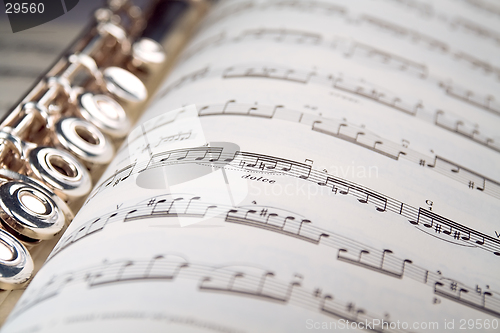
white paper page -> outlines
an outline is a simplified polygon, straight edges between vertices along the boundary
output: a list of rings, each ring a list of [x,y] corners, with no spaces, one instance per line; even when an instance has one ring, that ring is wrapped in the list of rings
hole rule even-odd
[[[409,2],[383,1],[223,1],[214,8],[124,146],[17,305],[2,332],[174,331],[179,332],[299,332],[337,330],[398,332],[449,331],[498,331],[500,320],[500,230],[498,226],[500,191],[500,72],[499,16],[487,3],[471,3],[467,1]]]

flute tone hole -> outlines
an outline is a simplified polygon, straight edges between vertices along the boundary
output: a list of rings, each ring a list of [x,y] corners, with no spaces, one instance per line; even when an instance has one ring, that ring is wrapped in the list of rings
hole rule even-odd
[[[87,128],[83,126],[76,126],[75,128],[75,132],[76,132],[78,136],[86,142],[92,145],[97,145],[100,143],[100,139],[97,135]]]
[[[49,157],[49,162],[54,169],[61,174],[65,176],[70,178],[74,178],[78,176],[78,172],[75,166],[71,163],[67,161],[63,158],[59,156],[55,155]]]

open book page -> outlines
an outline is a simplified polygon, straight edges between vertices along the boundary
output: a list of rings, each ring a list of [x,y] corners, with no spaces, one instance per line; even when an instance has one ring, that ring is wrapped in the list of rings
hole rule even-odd
[[[484,332],[497,331],[500,324],[500,230],[497,219],[500,213],[500,83],[500,9],[482,2],[458,1],[423,2],[377,1],[222,1],[213,9],[124,146],[15,308],[2,332],[174,331],[179,332],[297,332],[340,329],[408,332],[470,329]]]

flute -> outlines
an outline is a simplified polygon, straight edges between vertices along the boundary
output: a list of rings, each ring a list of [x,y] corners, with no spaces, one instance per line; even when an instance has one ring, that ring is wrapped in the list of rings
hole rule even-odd
[[[128,133],[148,99],[156,89],[199,20],[209,7],[209,0],[152,0],[144,10],[127,0],[109,0],[106,6],[95,11],[92,22],[63,55],[32,88],[0,125],[0,288],[4,290],[22,289],[34,275],[33,250],[42,241],[57,238],[71,221],[95,183],[113,157],[116,149]]]

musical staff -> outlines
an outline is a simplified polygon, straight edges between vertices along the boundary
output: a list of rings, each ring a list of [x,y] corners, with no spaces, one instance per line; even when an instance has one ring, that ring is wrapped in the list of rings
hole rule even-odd
[[[425,35],[419,32],[401,26],[385,20],[380,18],[369,15],[363,15],[361,18],[362,22],[364,22],[372,27],[376,27],[382,31],[391,33],[391,34],[399,37],[400,38],[406,38],[414,42],[420,42],[424,44],[431,50],[436,50],[442,53],[446,53],[450,52],[450,48],[448,44],[433,37]]]
[[[357,57],[359,56],[365,59],[373,60],[381,64],[421,78],[427,78],[428,74],[428,69],[425,65],[390,52],[376,48],[367,44],[358,42],[354,40],[335,37],[329,40],[320,34],[312,32],[287,29],[261,28],[245,30],[235,37],[228,36],[223,32],[210,37],[187,50],[180,61],[186,61],[192,57],[208,49],[230,44],[255,41],[270,41],[278,43],[284,43],[320,47],[327,50],[339,52],[347,58]]]
[[[451,22],[451,26],[457,29],[462,29],[465,31],[472,33],[476,36],[496,42],[495,45],[500,46],[500,33],[496,32],[476,23],[462,17],[458,17]]]
[[[432,4],[427,3],[415,0],[402,0],[404,1],[398,0],[386,0],[386,2],[389,2],[394,5],[399,6],[400,6],[413,12],[415,12],[419,15],[426,17],[433,17],[436,15],[436,11]]]
[[[482,95],[469,89],[461,87],[455,84],[441,82],[439,85],[446,93],[448,95],[459,100],[480,108],[490,112],[496,115],[500,115],[500,103],[497,102],[495,97],[490,94],[486,95]]]
[[[494,74],[500,80],[500,68],[493,65],[470,54],[462,52],[463,51],[454,50],[446,43],[437,39],[418,32],[387,21],[379,18],[368,15],[363,15],[362,20],[371,26],[378,28],[382,31],[390,33],[401,38],[406,38],[412,42],[421,42],[426,45],[428,49],[437,51],[442,54],[446,54],[450,56],[454,59],[461,60],[468,65],[472,65],[472,69],[481,69],[485,75]]]
[[[500,79],[500,68],[493,65],[472,55],[468,54],[464,52],[458,52],[458,51],[452,55],[458,60],[462,60],[472,66],[473,69],[481,69],[483,73],[488,74],[492,73],[496,74],[499,79]]]
[[[435,294],[460,303],[469,307],[477,309],[483,312],[494,316],[499,317],[498,311],[491,310],[487,305],[495,302],[492,298],[492,293],[488,291],[476,290],[479,288],[474,289],[468,288],[457,282],[452,280],[443,279],[442,281],[437,281],[435,284]]]
[[[314,221],[274,207],[261,206],[241,207],[235,207],[205,202],[199,196],[179,195],[170,194],[149,198],[136,205],[123,208],[85,223],[77,230],[70,234],[66,234],[57,245],[48,261],[69,246],[94,233],[102,230],[111,223],[129,223],[133,221],[142,221],[154,218],[180,217],[185,216],[203,218],[209,210],[227,223],[257,228],[302,241],[335,249],[338,251],[337,260],[377,272],[398,279],[406,277],[434,288],[437,283],[444,283],[448,281],[459,282],[445,278],[440,274],[413,264],[412,260],[399,258],[389,249],[379,250],[362,243],[325,229],[317,227]],[[500,296],[490,293],[490,301],[487,305],[477,301],[472,302],[473,308],[500,317]],[[109,278],[100,278],[93,280],[92,285],[108,283]],[[453,300],[463,305],[470,306],[471,299],[463,303],[458,297]],[[422,217],[421,223],[429,224],[429,214],[421,213],[426,215],[426,221]],[[461,284],[465,291],[474,289]],[[151,264],[149,271],[153,271]]]
[[[337,258],[340,261],[346,262],[355,265],[375,271],[393,277],[400,279],[404,276],[405,272],[405,266],[408,264],[412,264],[412,261],[407,259],[403,260],[399,271],[393,271],[384,267],[385,260],[388,253],[394,253],[390,250],[383,250],[381,260],[379,265],[375,265],[362,261],[362,256],[365,255],[365,257],[371,253],[367,250],[361,250],[357,259],[353,259],[341,254],[349,252],[347,249],[341,248],[338,253]]]
[[[284,10],[284,9],[305,12],[322,14],[323,15],[343,17],[347,14],[347,10],[345,7],[334,4],[313,0],[303,1],[291,0],[269,1],[259,3],[251,0],[249,1],[243,1],[231,4],[226,6],[217,11],[217,13],[208,17],[203,26],[208,27],[229,17],[233,17],[239,14],[252,10],[267,10],[271,9]]]
[[[471,54],[467,54],[460,51],[456,51],[447,43],[435,38],[419,32],[371,15],[363,14],[356,17],[349,14],[347,8],[314,1],[270,1],[263,3],[259,3],[251,1],[238,3],[231,6],[226,6],[225,10],[221,10],[218,16],[213,17],[206,22],[204,26],[209,26],[225,18],[234,16],[250,10],[268,10],[273,7],[276,11],[284,9],[320,13],[324,15],[334,15],[344,20],[345,24],[352,24],[365,23],[371,27],[375,27],[394,36],[407,39],[413,43],[422,43],[430,50],[438,51],[442,54],[446,54],[456,59],[460,59],[474,69],[481,68],[485,75],[493,74],[500,80],[500,68],[480,59]],[[446,22],[453,28],[458,26],[467,28],[482,36],[497,38],[497,34],[484,28],[481,29],[477,24],[465,21],[461,18],[457,18],[450,23]],[[444,15],[434,15],[432,8],[425,4],[418,9],[427,16],[432,16],[441,17]],[[450,31],[460,31],[455,28]]]
[[[500,7],[496,6],[493,4],[478,0],[461,0],[465,3],[484,12],[486,14],[491,14],[496,15],[500,17]]]
[[[321,75],[314,71],[303,71],[291,68],[259,65],[253,66],[241,65],[243,66],[233,66],[222,69],[210,69],[206,67],[186,75],[174,82],[160,92],[155,101],[157,103],[172,91],[199,80],[218,77],[225,80],[254,78],[278,80],[298,84],[316,84],[360,97],[383,106],[429,122],[438,127],[465,138],[475,143],[500,153],[500,142],[495,141],[492,134],[483,134],[478,125],[472,122],[455,116],[440,109],[432,109],[425,107],[425,103],[420,99],[413,99],[405,98],[382,88],[378,85],[356,79],[350,78],[342,74],[335,75],[327,74]]]
[[[392,4],[401,6],[409,10],[422,17],[429,19],[434,19],[438,22],[451,27],[455,31],[462,31],[473,34],[478,37],[495,42],[495,46],[500,46],[500,34],[478,23],[459,16],[455,17],[450,17],[448,12],[444,12],[437,9],[431,4],[412,0],[413,1],[385,0],[391,2]],[[484,4],[478,1],[472,1],[464,0],[462,1],[479,9],[482,9],[491,14],[491,10],[494,12],[499,9],[489,5],[482,7]]]
[[[310,164],[303,163],[272,156],[240,151],[228,153],[224,153],[223,147],[196,147],[162,152],[153,155],[145,167],[138,168],[133,163],[129,168],[133,171],[127,171],[128,174],[136,174],[148,169],[186,163],[203,163],[215,168],[227,167],[247,171],[254,171],[262,173],[287,176],[304,180],[322,187],[330,188],[333,194],[338,194],[354,196],[360,203],[373,205],[378,212],[391,212],[404,217],[414,226],[423,230],[435,228],[435,236],[448,242],[479,248],[492,253],[500,257],[500,240],[476,230],[469,228],[464,225],[421,208],[417,208],[368,188],[350,181],[329,174],[323,171],[314,170]],[[111,176],[95,188],[88,201],[92,200],[97,194],[106,190],[124,170]],[[432,224],[428,224],[428,220],[432,220]]]
[[[199,292],[221,293],[235,297],[251,297],[256,300],[267,301],[282,305],[293,304],[338,319],[346,319],[356,322],[372,321],[376,316],[362,308],[355,306],[353,302],[338,301],[332,294],[324,291],[330,289],[322,287],[311,290],[304,288],[302,275],[296,274],[287,281],[276,278],[276,273],[270,270],[260,269],[260,275],[253,270],[247,269],[240,264],[237,269],[230,266],[194,263],[177,254],[160,254],[149,258],[120,260],[84,268],[77,271],[60,274],[55,276],[37,289],[31,289],[29,296],[23,299],[12,316],[17,316],[27,310],[63,292],[66,286],[78,284],[85,284],[89,291],[96,287],[118,283],[154,280],[166,283],[175,283],[178,279],[195,281]],[[437,288],[446,282],[436,282],[436,294],[446,297],[447,293]],[[488,305],[496,300],[491,292],[485,292],[484,297],[488,296]],[[384,329],[376,328],[376,332],[395,332],[388,327]],[[475,309],[482,311],[480,307]]]
[[[318,13],[320,8],[323,8],[323,15],[335,15],[346,19],[346,23],[356,22],[356,18],[350,15],[348,8],[332,4],[328,4],[317,1],[303,1],[291,0],[289,1],[267,1],[264,3],[259,3],[255,1],[243,1],[235,4],[231,4],[227,6],[216,15],[212,16],[205,25],[210,26],[217,22],[226,18],[235,16],[251,10],[268,10],[273,7],[276,10],[284,9],[293,10],[300,10],[303,12],[310,12],[314,10]],[[414,12],[421,17],[437,19],[437,22],[447,25],[453,28],[453,33],[462,29],[484,39],[494,41],[496,45],[500,45],[500,34],[477,23],[462,17],[449,17],[448,13],[442,12],[438,10],[428,3],[413,1],[400,1],[388,0],[394,5],[398,5],[406,8]],[[484,2],[471,0],[462,0],[467,4],[483,11],[488,14],[495,14],[500,15],[500,7],[495,6]]]

